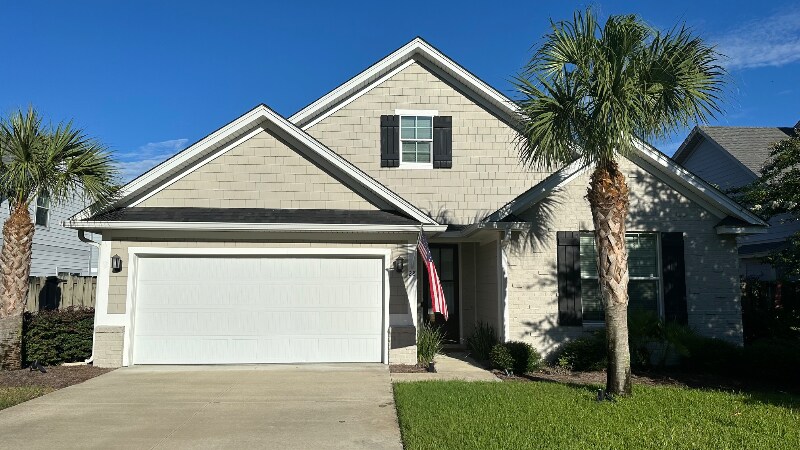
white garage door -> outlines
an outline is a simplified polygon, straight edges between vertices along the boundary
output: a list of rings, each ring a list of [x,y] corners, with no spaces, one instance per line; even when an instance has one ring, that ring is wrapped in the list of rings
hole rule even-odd
[[[221,364],[244,363],[342,362],[380,362],[382,354],[383,304],[382,259],[303,257],[149,257],[139,259],[135,300],[133,364]]]

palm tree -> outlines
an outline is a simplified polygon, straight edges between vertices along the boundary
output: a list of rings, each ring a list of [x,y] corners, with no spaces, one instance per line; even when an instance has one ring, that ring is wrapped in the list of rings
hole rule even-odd
[[[585,13],[576,12],[572,21],[551,22],[551,30],[522,71],[515,79],[515,86],[520,95],[520,158],[525,165],[549,168],[559,167],[578,160],[593,168],[587,197],[592,213],[598,257],[597,265],[604,308],[608,343],[607,392],[624,395],[631,393],[627,316],[629,274],[625,238],[629,201],[625,176],[619,169],[617,158],[633,151],[637,138],[652,139],[664,138],[680,127],[704,121],[718,113],[724,71],[717,63],[718,53],[683,25],[666,32],[656,31],[634,15],[611,16],[602,27],[588,8]]]
[[[21,345],[22,317],[28,290],[33,238],[35,230],[29,210],[32,202],[39,196],[47,196],[53,205],[81,197],[101,205],[111,200],[117,190],[116,169],[106,148],[69,123],[62,123],[55,126],[43,124],[41,116],[31,106],[26,112],[19,110],[0,122],[0,196],[9,200],[10,215],[3,225],[3,242],[0,254],[0,368],[8,370],[21,368]]]

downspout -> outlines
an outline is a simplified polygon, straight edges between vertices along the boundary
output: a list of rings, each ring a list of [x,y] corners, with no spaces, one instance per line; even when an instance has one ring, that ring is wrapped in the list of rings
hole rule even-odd
[[[92,246],[96,248],[98,252],[98,257],[100,250],[100,243],[97,242],[90,239],[85,236],[85,230],[78,230],[78,236],[79,240]],[[92,363],[94,358],[94,338],[93,340],[92,353],[89,358],[82,363],[79,363],[75,365],[87,365]],[[90,253],[89,269],[91,269],[91,255]]]

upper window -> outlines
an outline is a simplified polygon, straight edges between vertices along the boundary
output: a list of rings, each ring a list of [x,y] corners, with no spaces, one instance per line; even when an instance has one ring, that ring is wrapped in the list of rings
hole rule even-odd
[[[628,250],[629,280],[628,288],[629,298],[629,313],[640,311],[653,313],[661,318],[661,273],[658,250],[658,235],[651,233],[627,233],[626,238],[626,246]],[[581,295],[581,300],[583,311],[583,321],[588,322],[603,322],[605,318],[599,286],[596,259],[596,248],[593,233],[583,233],[580,237]]]
[[[433,127],[433,116],[401,116],[400,121],[401,161],[401,166],[412,166],[414,165],[432,167]]]
[[[48,226],[50,209],[50,201],[49,196],[45,194],[42,194],[37,197],[37,204],[36,208],[35,221],[36,225]]]

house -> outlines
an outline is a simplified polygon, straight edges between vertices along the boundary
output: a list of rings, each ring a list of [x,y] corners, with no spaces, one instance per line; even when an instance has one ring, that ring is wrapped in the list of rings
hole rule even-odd
[[[448,342],[463,343],[479,321],[492,325],[502,340],[526,340],[546,353],[562,342],[603,324],[593,260],[592,221],[585,195],[590,170],[576,162],[556,171],[527,169],[518,164],[514,102],[418,37],[288,118],[261,104],[126,185],[119,201],[107,211],[93,216],[86,211],[66,222],[68,227],[102,234],[96,306],[94,360],[96,365],[328,362],[416,363],[416,327],[430,314],[425,271],[418,261],[416,245],[420,231],[429,239],[451,313],[443,328]],[[631,186],[630,248],[632,265],[631,306],[691,325],[703,334],[742,343],[736,236],[763,230],[763,221],[647,144],[638,143],[637,151],[621,163]]]
[[[76,275],[87,276],[96,275],[98,248],[80,240],[74,230],[64,228],[60,223],[84,209],[86,205],[83,200],[77,198],[72,201],[60,204],[52,204],[47,197],[39,196],[29,209],[35,224],[35,230],[32,247],[31,276],[53,276]],[[0,199],[0,225],[9,217],[9,203]],[[0,245],[3,238],[0,232]]]
[[[758,178],[774,144],[791,136],[793,132],[793,127],[750,127],[698,126],[693,129],[673,156],[674,160],[708,182],[725,190],[738,188],[753,182]],[[794,234],[800,232],[800,222],[789,216],[776,216],[769,221],[770,227],[764,233],[742,236],[738,240],[738,251],[740,258],[740,276],[744,278],[773,281],[780,275],[775,268],[763,261],[764,257],[777,250],[784,248],[787,244],[787,239]]]

